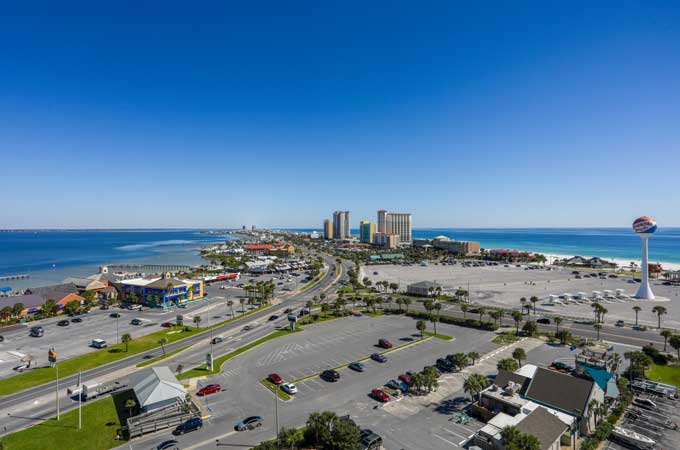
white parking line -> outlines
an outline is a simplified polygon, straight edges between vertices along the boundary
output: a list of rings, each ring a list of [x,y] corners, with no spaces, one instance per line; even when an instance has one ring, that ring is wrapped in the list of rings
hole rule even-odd
[[[447,443],[455,447],[459,447],[457,444],[443,437],[433,433],[433,437],[434,436]]]
[[[448,433],[465,440],[467,437],[463,435],[457,433],[447,428],[443,427],[442,429]]]

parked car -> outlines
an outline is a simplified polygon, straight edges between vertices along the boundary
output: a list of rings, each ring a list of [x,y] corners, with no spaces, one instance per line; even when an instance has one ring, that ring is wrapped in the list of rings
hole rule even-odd
[[[90,346],[98,349],[105,348],[107,347],[107,343],[105,340],[101,339],[93,339],[91,342]]]
[[[109,317],[114,318],[119,318],[122,316],[119,313],[115,312],[110,314],[109,313]]]
[[[138,318],[135,318],[131,320],[131,324],[134,325],[142,325],[143,323],[143,321],[142,320]]]
[[[551,322],[549,318],[540,318],[536,320],[537,323],[546,324],[550,324]]]
[[[190,419],[176,427],[173,434],[177,435],[181,435],[185,433],[201,429],[203,424],[202,420],[199,416],[194,418]],[[176,445],[176,441],[175,442]]]
[[[63,327],[68,326],[70,324],[69,320],[61,320],[57,322],[57,325]]]
[[[203,396],[208,395],[222,391],[221,390],[221,386],[218,384],[209,384],[199,390],[197,393],[198,396]]]
[[[273,373],[268,376],[268,380],[272,383],[276,385],[281,385],[283,382],[282,378],[277,374],[275,373]]]
[[[371,395],[372,397],[377,400],[381,402],[388,402],[389,400],[389,396],[386,392],[381,389],[377,388],[373,389],[372,388]]]
[[[393,347],[393,345],[389,340],[385,339],[379,339],[378,344],[378,346],[387,349],[389,349]]]
[[[236,431],[242,431],[251,430],[262,425],[262,421],[263,421],[262,417],[258,416],[252,416],[244,419],[235,425]]]
[[[348,365],[349,368],[358,372],[363,372],[365,368],[363,364],[360,362],[354,362]]]
[[[285,383],[281,385],[281,389],[288,394],[292,395],[297,394],[298,390],[295,384],[291,383]]]
[[[162,327],[167,328],[171,328],[176,324],[174,324],[171,322],[165,322],[161,324]]]
[[[400,375],[399,374],[398,380],[404,383],[409,386],[411,386],[413,383],[413,379],[411,375],[405,373]]]
[[[388,358],[385,356],[379,353],[374,353],[371,355],[371,359],[377,362],[378,362],[382,363],[387,362]]]
[[[436,369],[437,367],[440,371],[449,372],[450,372],[454,370],[454,364],[453,364],[446,358],[438,358],[436,361]]]
[[[78,317],[74,317],[76,318],[71,319],[71,323],[80,323],[82,322],[82,318]]]
[[[156,450],[178,450],[178,441],[174,440],[168,440],[159,444],[156,448]]]
[[[385,385],[386,387],[397,390],[401,390],[402,388],[402,386],[400,382],[396,380],[392,379],[393,380],[389,380]]]
[[[615,324],[618,327],[624,327],[625,324],[623,320],[617,320]]]
[[[323,371],[320,376],[323,380],[330,382],[335,382],[339,380],[340,379],[340,375],[337,371],[330,369]]]

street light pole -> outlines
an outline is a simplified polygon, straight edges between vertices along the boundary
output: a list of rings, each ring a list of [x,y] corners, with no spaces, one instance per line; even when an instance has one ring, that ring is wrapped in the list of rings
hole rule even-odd
[[[275,385],[275,406],[276,428],[276,434],[277,446],[277,450],[280,450],[280,446],[279,427],[278,404],[278,385]]]
[[[56,374],[56,383],[55,398],[56,404],[57,420],[61,419],[60,418],[59,396],[59,380],[58,365],[55,364]]]
[[[119,343],[119,318],[120,314],[118,313],[116,313],[116,343]]]

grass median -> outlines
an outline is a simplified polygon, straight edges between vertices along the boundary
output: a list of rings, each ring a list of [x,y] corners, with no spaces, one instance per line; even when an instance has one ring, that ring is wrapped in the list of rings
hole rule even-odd
[[[261,338],[222,356],[214,359],[212,371],[208,370],[205,364],[199,366],[178,375],[177,379],[185,379],[212,375],[220,373],[222,365],[227,361],[245,352],[270,340],[274,339],[294,333],[287,329],[285,330],[279,330],[269,334]],[[295,332],[302,331],[298,327]]]
[[[143,362],[137,364],[136,367],[140,368],[145,367],[165,359],[175,355],[176,354],[187,349],[192,346],[189,345],[185,346],[157,357],[151,358]]]
[[[651,380],[665,383],[674,385],[680,387],[680,366],[660,365],[652,364],[650,368],[645,372],[646,377]]]
[[[426,331],[422,333],[426,336],[428,336],[436,338],[447,341],[451,341],[455,338],[452,336],[440,333],[437,333]]]
[[[94,351],[58,362],[60,379],[75,374],[81,371],[85,371],[151,350],[160,348],[159,339],[167,338],[167,345],[242,318],[268,307],[263,306],[231,319],[206,327],[199,328],[193,327],[174,327],[170,329],[163,329],[147,335],[135,338],[128,343],[128,349],[123,343],[111,345],[107,348]],[[41,367],[24,373],[0,380],[0,395],[7,395],[56,380],[56,369],[49,367]]]
[[[266,379],[265,380],[261,380],[261,384],[262,384],[273,393],[276,392],[279,398],[286,401],[291,400],[292,397],[287,393],[280,388],[280,386],[277,390],[276,387],[273,383]]]
[[[63,449],[74,450],[95,450],[108,449],[121,445],[126,441],[116,440],[117,431],[121,426],[113,397],[108,397],[103,399],[83,404],[82,409],[82,428],[78,431],[78,408],[63,414],[58,422],[55,418],[51,418],[25,429],[0,438],[3,448],[10,450]]]

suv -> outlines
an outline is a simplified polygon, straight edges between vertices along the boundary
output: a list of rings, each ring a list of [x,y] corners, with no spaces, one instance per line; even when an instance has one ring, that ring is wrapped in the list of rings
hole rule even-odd
[[[184,434],[184,433],[193,431],[201,429],[203,424],[201,417],[197,417],[188,420],[180,425],[174,430],[173,434],[178,435]]]
[[[99,349],[106,348],[107,346],[107,344],[105,340],[99,339],[93,339],[91,342],[91,347]]]
[[[360,442],[360,450],[377,450],[382,448],[382,438],[378,435],[369,429],[365,429],[360,432],[361,439]]]
[[[382,348],[389,349],[393,347],[393,345],[389,340],[385,339],[379,339],[378,344],[378,346]]]
[[[44,334],[44,330],[42,326],[35,326],[30,329],[30,336],[35,337],[42,337]]]
[[[436,366],[439,370],[447,372],[453,371],[454,366],[448,359],[444,358],[438,358],[436,362]]]
[[[320,376],[323,380],[330,382],[335,382],[339,380],[340,379],[340,375],[337,371],[330,369],[323,371]]]

